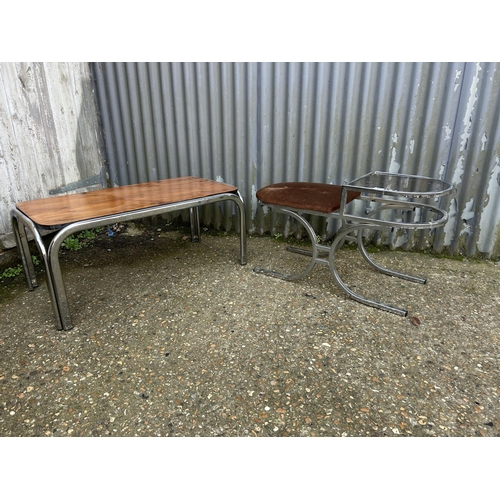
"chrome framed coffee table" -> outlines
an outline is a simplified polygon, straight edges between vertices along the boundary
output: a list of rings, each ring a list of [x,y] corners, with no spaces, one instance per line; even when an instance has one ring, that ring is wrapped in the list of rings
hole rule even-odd
[[[335,254],[345,241],[355,241],[362,256],[373,268],[382,273],[424,285],[427,279],[408,275],[382,266],[372,260],[363,243],[363,231],[368,230],[400,229],[415,230],[427,230],[443,226],[449,218],[446,211],[431,204],[430,200],[448,195],[453,189],[452,185],[439,179],[421,176],[375,171],[342,185],[336,185],[320,183],[294,182],[273,184],[259,189],[256,194],[260,203],[299,221],[305,229],[310,239],[312,247],[311,251],[288,246],[287,250],[312,257],[309,264],[302,272],[291,274],[255,267],[255,272],[287,280],[297,280],[309,274],[317,263],[328,265],[336,285],[351,298],[366,305],[406,317],[409,311],[373,300],[356,293],[345,284],[337,271]],[[303,215],[307,214],[342,220],[341,227],[334,236],[331,245],[320,244],[311,225]],[[375,203],[375,207],[367,211],[362,215],[356,215],[348,206],[356,200]],[[388,211],[390,216],[383,217]]]
[[[240,238],[240,265],[246,265],[246,225],[244,203],[237,187],[228,184],[191,176],[186,176],[139,184],[102,189],[94,191],[64,195],[18,203],[11,213],[11,220],[18,250],[21,258],[29,290],[32,291],[38,284],[28,243],[27,230],[32,233],[45,267],[47,284],[57,329],[70,330],[73,326],[59,259],[59,250],[65,238],[79,231],[186,209],[190,209],[191,235],[192,241],[200,241],[201,237],[199,215],[199,207],[217,202],[230,201],[235,203],[239,212]],[[41,230],[52,230],[56,232],[47,246],[42,237]]]

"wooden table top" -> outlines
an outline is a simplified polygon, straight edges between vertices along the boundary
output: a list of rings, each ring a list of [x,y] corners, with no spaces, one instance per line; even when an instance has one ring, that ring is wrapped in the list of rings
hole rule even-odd
[[[138,184],[108,188],[82,193],[64,195],[18,203],[16,207],[39,226],[55,226],[142,209],[196,199],[219,194],[237,192],[237,188],[231,185],[197,177],[188,176]]]

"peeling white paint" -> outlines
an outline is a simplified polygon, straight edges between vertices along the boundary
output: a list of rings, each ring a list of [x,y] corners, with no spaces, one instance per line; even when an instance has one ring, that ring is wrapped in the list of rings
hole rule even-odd
[[[216,181],[222,183],[226,182],[224,181],[223,176],[222,178],[219,174],[216,178]]]
[[[460,237],[464,234],[472,235],[471,223],[469,225],[469,221],[473,219],[475,215],[473,210],[474,202],[474,198],[473,198],[467,202],[465,207],[461,215],[461,220],[463,221],[464,227],[460,233]]]
[[[471,84],[469,97],[466,109],[463,120],[464,130],[460,137],[461,137],[461,142],[460,151],[464,151],[467,147],[468,140],[470,136],[470,132],[472,121],[472,116],[476,102],[478,99],[477,93],[478,89],[479,77],[479,73],[482,69],[479,63],[476,63],[476,71]]]
[[[410,150],[410,154],[413,154],[414,149],[415,141],[416,140],[412,139],[409,144]]]
[[[495,165],[491,173],[487,191],[488,203],[484,206],[479,224],[479,235],[477,245],[479,251],[488,254],[492,252],[499,226],[497,222],[500,220],[500,158],[496,155]]]
[[[457,211],[457,202],[455,198],[450,200],[448,212],[449,217],[443,229],[444,231],[444,246],[450,246],[453,240],[455,232],[455,226]]]
[[[394,133],[392,137],[393,142],[393,146],[391,148],[391,159],[389,167],[389,172],[392,173],[398,173],[400,170],[400,164],[396,162],[397,153],[397,149],[396,145],[398,141],[398,134]]]
[[[417,223],[421,222],[422,214],[422,209],[420,208],[415,208],[414,211],[414,216],[413,220],[416,224]]]
[[[455,81],[454,91],[455,93],[458,89],[460,85],[460,82],[459,82],[462,72],[462,70],[456,70]]]
[[[445,171],[446,167],[445,165],[441,165],[439,172],[439,178],[442,179],[444,178]]]
[[[407,232],[406,232],[403,234],[398,236],[395,241],[394,244],[395,247],[398,248],[407,243],[409,239]]]
[[[257,211],[258,204],[258,200],[256,196],[257,189],[255,185],[252,185],[251,190],[251,199],[252,215],[252,219],[254,219]]]
[[[471,219],[475,216],[473,208],[474,202],[474,198],[473,198],[467,202],[461,216],[462,220],[467,221]]]
[[[461,183],[462,179],[462,176],[464,172],[464,158],[465,157],[461,156],[458,160],[457,166],[454,173],[452,181],[452,184],[456,186]]]
[[[401,167],[400,164],[395,161],[396,155],[396,150],[394,147],[391,152],[391,162],[389,168],[389,172],[392,173],[397,173],[399,172]]]
[[[483,135],[481,139],[481,145],[482,143],[481,151],[483,151],[485,150],[485,146],[487,141],[487,137],[486,133],[483,133]]]
[[[450,140],[451,138],[452,129],[447,125],[446,125],[443,127],[445,131],[445,140]]]

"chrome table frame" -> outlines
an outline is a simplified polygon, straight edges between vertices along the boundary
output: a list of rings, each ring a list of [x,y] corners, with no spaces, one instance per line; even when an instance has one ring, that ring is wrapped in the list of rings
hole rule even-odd
[[[372,172],[341,186],[342,190],[340,208],[332,213],[328,213],[267,204],[274,210],[298,220],[306,231],[311,241],[312,251],[287,246],[288,251],[310,256],[312,260],[304,271],[294,274],[285,274],[264,268],[254,267],[255,272],[286,280],[297,280],[309,274],[318,263],[328,265],[336,285],[350,297],[360,303],[402,316],[407,316],[407,310],[372,300],[355,293],[342,280],[337,270],[335,258],[335,253],[346,240],[355,241],[362,256],[373,268],[382,273],[417,283],[426,284],[426,279],[409,275],[380,266],[371,259],[363,243],[363,230],[403,229],[424,230],[443,226],[448,220],[447,212],[423,201],[432,197],[436,199],[451,193],[453,186],[441,180],[421,176],[380,172]],[[308,221],[300,214],[306,214],[342,220],[342,225],[333,238],[331,245],[325,245],[318,243],[317,235]],[[364,216],[358,216],[348,212],[347,195],[349,191],[359,192],[360,196],[349,203],[359,200],[374,202],[378,204],[375,208],[366,212]],[[388,220],[381,218],[381,211],[397,211],[404,213],[406,220]],[[416,217],[431,214],[431,219],[409,220]]]
[[[57,228],[57,232],[46,249],[39,229],[47,229],[38,225],[21,211],[17,208],[11,209],[11,219],[16,242],[20,255],[29,290],[32,291],[38,284],[29,246],[26,229],[31,232],[44,263],[47,279],[47,285],[55,318],[56,328],[60,330],[70,330],[73,326],[59,259],[59,252],[62,242],[71,234],[87,229],[154,216],[183,209],[190,209],[191,240],[199,242],[201,238],[199,215],[199,206],[225,201],[233,201],[239,209],[240,227],[240,259],[241,265],[246,265],[246,227],[244,203],[239,191],[224,193],[125,212],[70,223]]]

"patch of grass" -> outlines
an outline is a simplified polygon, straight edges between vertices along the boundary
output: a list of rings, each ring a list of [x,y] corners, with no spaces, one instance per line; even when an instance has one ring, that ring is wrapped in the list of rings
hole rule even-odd
[[[367,253],[371,254],[380,252],[382,249],[382,248],[370,243],[370,244],[365,245],[365,250],[366,248]],[[357,244],[353,247],[357,248]]]
[[[12,278],[16,277],[22,273],[23,269],[22,264],[18,264],[17,266],[7,268],[0,273],[0,280],[3,280],[5,278]],[[32,261],[35,266],[39,265],[40,261],[39,260],[36,256],[32,256]]]
[[[438,251],[431,249],[424,249],[422,250],[410,250],[410,252],[420,253],[426,255],[439,259],[443,259],[459,261],[468,261],[477,262],[489,260],[489,259],[481,255],[469,256],[464,255],[460,252],[455,254],[451,254],[445,250]]]
[[[18,276],[22,271],[22,265],[20,264],[15,267],[10,267],[4,270],[0,275],[0,279],[8,278],[12,278]]]
[[[67,250],[72,251],[80,250],[80,249],[91,245],[93,241],[97,236],[98,233],[102,232],[105,228],[99,227],[92,229],[88,230],[84,230],[78,233],[69,236],[62,242],[61,247]]]
[[[70,235],[62,242],[61,247],[66,249],[69,250],[78,250],[86,246],[85,244],[81,243],[77,236],[73,235]]]

